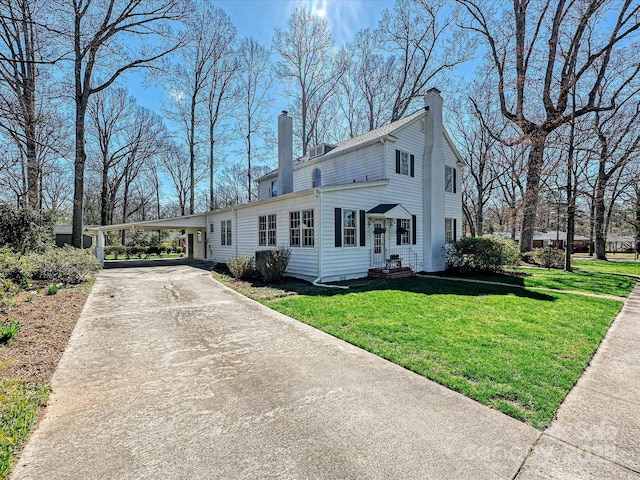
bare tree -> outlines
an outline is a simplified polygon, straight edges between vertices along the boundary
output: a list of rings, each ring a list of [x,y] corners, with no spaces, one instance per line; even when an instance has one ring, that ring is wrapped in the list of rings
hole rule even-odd
[[[596,111],[593,117],[593,130],[597,138],[597,173],[594,192],[594,214],[595,254],[598,259],[606,260],[606,240],[609,220],[611,216],[615,201],[622,192],[620,188],[624,170],[629,164],[640,152],[640,129],[638,125],[640,118],[640,103],[637,99],[638,92],[634,90],[625,100],[618,103],[613,110],[606,112]],[[609,188],[611,197],[609,209],[605,202],[605,194]]]
[[[247,183],[248,201],[252,202],[252,163],[255,164],[255,159],[262,159],[271,149],[263,148],[262,155],[253,148],[256,138],[262,140],[263,146],[270,147],[269,142],[273,137],[273,133],[270,128],[271,89],[274,82],[270,61],[270,52],[263,47],[253,38],[246,38],[240,44],[239,53],[238,98],[241,99],[236,118],[236,126],[245,143],[247,163]]]
[[[300,135],[302,154],[306,155],[309,146],[313,143],[320,143],[323,139],[315,137],[317,121],[321,110],[326,101],[334,92],[345,70],[345,66],[337,62],[338,58],[333,51],[334,43],[327,20],[316,16],[302,8],[297,8],[289,19],[287,30],[276,28],[273,40],[274,48],[282,58],[276,65],[276,73],[287,82],[288,88],[286,93],[300,109]]]
[[[101,186],[100,205],[100,225],[112,225],[113,205],[122,180],[121,175],[113,179],[110,174],[129,155],[132,145],[125,143],[127,129],[132,128],[134,120],[133,115],[136,105],[134,99],[129,97],[127,91],[122,88],[111,90],[104,90],[93,95],[89,102],[88,113],[90,120],[88,131],[97,150],[94,157],[96,165],[91,165],[99,173]]]
[[[40,190],[41,170],[38,161],[37,125],[38,121],[36,95],[36,84],[38,76],[37,63],[45,63],[38,48],[38,34],[39,28],[34,17],[43,2],[31,0],[0,0],[0,79],[4,88],[0,88],[0,115],[6,120],[0,122],[0,126],[8,132],[20,149],[26,161],[26,174],[24,198],[27,204],[33,208],[41,208],[41,194]]]
[[[80,249],[82,243],[84,180],[86,158],[85,141],[85,128],[86,114],[90,96],[107,88],[124,73],[133,69],[146,67],[176,49],[179,42],[166,46],[163,41],[169,38],[170,22],[183,17],[183,0],[103,0],[74,0],[56,2],[57,25],[49,27],[71,45],[74,83],[75,131],[74,197],[73,203],[72,245]]]
[[[385,50],[393,57],[393,71],[389,93],[392,97],[390,120],[394,121],[403,117],[415,99],[424,95],[427,88],[445,72],[468,59],[468,55],[473,52],[472,45],[457,31],[451,30],[454,18],[446,15],[446,0],[398,0],[393,10],[384,12],[378,26],[378,31]]]
[[[178,63],[168,71],[168,77],[163,77],[163,82],[170,88],[173,101],[169,115],[184,128],[184,137],[188,150],[190,178],[189,213],[193,214],[195,210],[195,198],[197,187],[196,177],[200,177],[200,170],[204,168],[204,159],[199,146],[207,142],[200,134],[201,129],[208,132],[207,128],[212,86],[215,84],[214,90],[218,88],[222,73],[226,71],[232,52],[232,45],[236,34],[236,30],[227,14],[223,10],[211,6],[210,2],[202,2],[184,19],[188,34],[186,45],[181,49]],[[222,75],[226,83],[222,88],[228,88],[228,75]],[[228,95],[223,91],[223,99]]]
[[[625,57],[638,49],[637,34],[640,27],[640,5],[631,0],[590,0],[583,2],[514,0],[511,12],[502,8],[502,2],[490,2],[474,0],[456,0],[468,17],[466,28],[478,34],[484,40],[492,70],[498,77],[497,93],[503,115],[521,130],[523,139],[530,145],[520,244],[521,251],[531,250],[545,146],[549,134],[572,119],[592,112],[614,109],[617,91],[613,91],[606,103],[597,104],[597,94],[607,77],[616,76],[621,88],[638,73],[640,65],[627,62]],[[573,89],[577,92],[575,109],[568,103]]]
[[[239,59],[234,49],[236,30],[228,16],[219,15],[214,26],[217,33],[214,65],[210,73],[207,84],[205,101],[208,148],[209,201],[208,206],[210,210],[215,209],[214,175],[216,168],[216,145],[224,144],[226,140],[225,131],[232,109],[233,102],[237,99],[238,89],[234,87],[234,82],[237,76],[239,65]]]

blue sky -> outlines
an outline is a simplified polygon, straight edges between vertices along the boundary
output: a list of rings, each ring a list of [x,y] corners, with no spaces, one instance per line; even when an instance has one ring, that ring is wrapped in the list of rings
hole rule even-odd
[[[354,33],[363,28],[375,28],[382,12],[393,7],[394,0],[223,0],[213,1],[214,5],[224,10],[230,17],[238,32],[238,38],[252,36],[265,46],[270,47],[275,27],[285,29],[288,20],[294,10],[301,6],[327,19],[329,23],[337,45],[339,46],[353,39]],[[142,86],[141,76],[130,74],[127,78],[127,86],[131,94],[137,98],[140,104],[160,113],[161,89]],[[280,111],[287,108],[288,98],[275,96],[274,124]]]

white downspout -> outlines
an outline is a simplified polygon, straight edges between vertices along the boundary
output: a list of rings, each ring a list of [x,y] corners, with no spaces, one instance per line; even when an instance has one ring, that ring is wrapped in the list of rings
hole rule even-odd
[[[323,277],[323,233],[322,228],[318,228],[318,277],[311,284],[318,287],[330,288],[343,289],[350,289],[346,286],[332,285],[322,284],[321,281]],[[318,199],[318,203],[320,226],[322,225],[323,206],[322,197],[322,191],[317,188],[316,192]]]
[[[235,254],[235,256],[238,256],[238,248],[239,234],[238,221],[237,208],[233,207],[234,217],[234,226],[236,231],[235,240],[233,242]],[[233,229],[232,227],[232,231],[233,233]]]

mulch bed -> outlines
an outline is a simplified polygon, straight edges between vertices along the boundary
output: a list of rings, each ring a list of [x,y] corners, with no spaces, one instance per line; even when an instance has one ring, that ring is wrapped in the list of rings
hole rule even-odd
[[[19,292],[11,306],[0,311],[0,321],[5,324],[12,319],[18,319],[21,325],[20,329],[8,345],[0,345],[0,380],[12,378],[45,384],[49,383],[64,351],[87,298],[88,294],[78,288],[62,288],[54,295],[46,295],[46,289]]]

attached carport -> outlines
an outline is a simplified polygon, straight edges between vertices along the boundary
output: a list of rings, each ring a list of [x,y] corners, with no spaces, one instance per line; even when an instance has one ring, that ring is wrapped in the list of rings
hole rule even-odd
[[[163,219],[151,220],[101,226],[91,226],[85,227],[85,233],[92,236],[95,255],[104,266],[104,260],[105,238],[104,233],[108,231],[116,231],[133,229],[152,230],[184,230],[187,238],[186,247],[187,247],[186,254],[188,258],[206,259],[207,250],[206,249],[207,231],[206,227],[207,219],[206,214],[195,214],[186,216]]]

